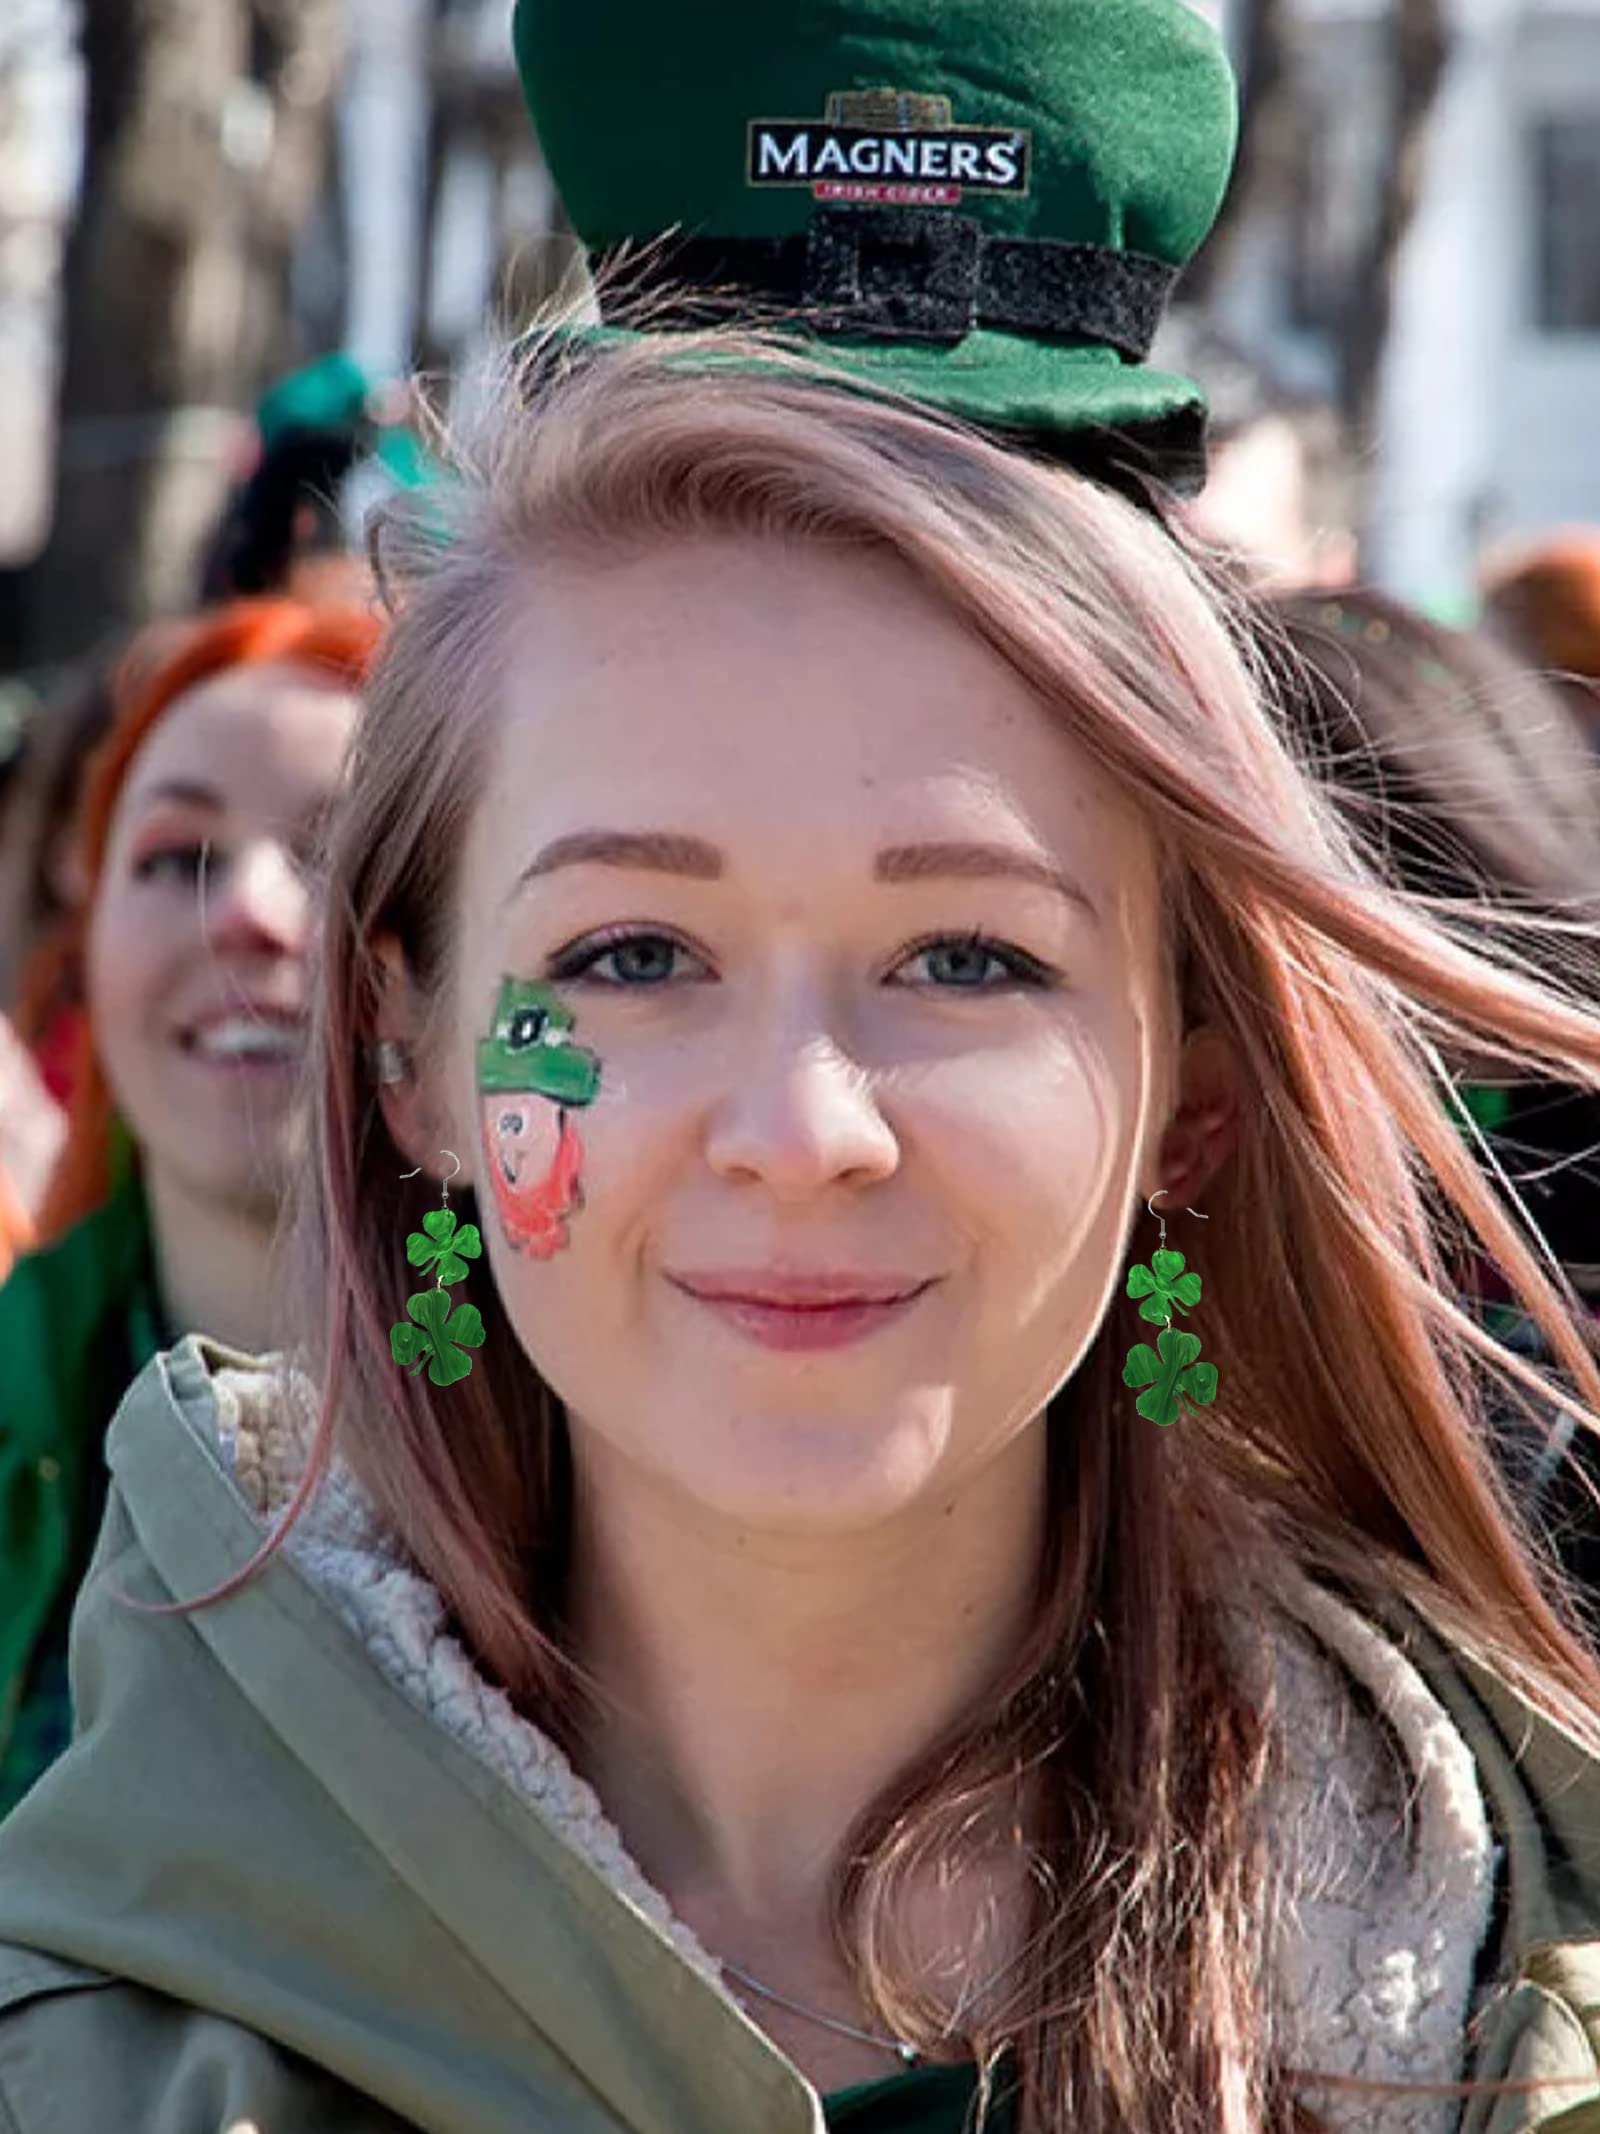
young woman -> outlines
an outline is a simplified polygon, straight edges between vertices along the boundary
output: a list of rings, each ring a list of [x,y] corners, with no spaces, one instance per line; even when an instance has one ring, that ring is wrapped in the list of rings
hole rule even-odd
[[[313,1013],[314,1137],[290,1242],[302,1337],[277,1360],[190,1339],[148,1367],[111,1432],[112,1502],[74,1632],[80,1738],[0,1835],[0,2092],[17,2134],[88,2127],[789,2134],[829,2127],[1136,2134],[1312,2128],[1593,2131],[1600,2122],[1600,1666],[1501,1489],[1478,1428],[1486,1383],[1541,1384],[1455,1307],[1433,1240],[1433,1195],[1493,1247],[1593,1408],[1600,1386],[1572,1318],[1441,1112],[1436,1042],[1458,1040],[1600,1083],[1597,1019],[1382,884],[1289,754],[1199,583],[1155,521],[1085,481],[732,342],[624,346],[508,397],[482,477],[430,500],[332,835]]]
[[[0,1339],[8,1380],[0,1417],[0,1813],[65,1743],[67,1614],[98,1526],[103,1496],[101,1438],[120,1394],[152,1354],[194,1327],[251,1347],[270,1345],[268,1264],[279,1202],[304,1130],[296,1092],[303,1049],[310,908],[307,872],[356,719],[356,691],[380,632],[371,615],[285,603],[237,603],[171,636],[154,666],[140,653],[128,665],[112,725],[86,769],[77,851],[87,894],[62,937],[40,943],[39,958],[73,974],[87,1005],[73,1066],[66,1135],[37,1219],[39,1241],[0,1288]]]

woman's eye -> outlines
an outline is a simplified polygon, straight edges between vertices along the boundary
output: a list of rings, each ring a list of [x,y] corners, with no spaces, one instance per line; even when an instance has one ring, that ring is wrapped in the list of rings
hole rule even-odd
[[[901,972],[911,972],[910,983],[929,985],[948,990],[993,991],[1021,985],[1043,987],[1055,982],[1049,968],[1019,949],[979,936],[959,936],[923,943],[897,968]]]
[[[197,882],[203,867],[209,876],[218,870],[220,862],[214,848],[196,843],[170,846],[148,853],[136,862],[132,871],[135,879],[141,881],[164,879],[186,883]]]
[[[677,941],[665,935],[641,933],[570,949],[554,964],[549,975],[554,980],[581,980],[616,988],[642,989],[661,986],[677,978],[703,974],[706,967]],[[684,970],[685,962],[699,966],[695,973]]]

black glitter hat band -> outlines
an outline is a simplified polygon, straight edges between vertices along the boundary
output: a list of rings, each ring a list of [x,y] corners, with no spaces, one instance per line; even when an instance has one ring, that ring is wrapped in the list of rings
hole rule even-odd
[[[781,237],[690,237],[654,249],[641,259],[596,254],[602,316],[608,323],[640,296],[666,295],[669,309],[656,322],[690,321],[711,309],[702,293],[723,292],[803,312],[806,324],[820,334],[952,344],[979,327],[1111,347],[1135,363],[1147,357],[1178,271],[1165,262],[1092,244],[992,235],[973,217],[919,207],[825,206],[814,210],[806,233]]]

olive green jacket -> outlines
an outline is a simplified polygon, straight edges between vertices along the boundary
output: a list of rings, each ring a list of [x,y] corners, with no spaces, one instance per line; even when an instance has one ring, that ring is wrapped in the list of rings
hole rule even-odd
[[[173,1334],[163,1323],[145,1194],[126,1144],[106,1203],[52,1245],[19,1259],[0,1287],[0,1817],[27,1790],[54,1751],[33,1700],[46,1695],[36,1673],[88,1561],[97,1528],[102,1438],[132,1378]]]
[[[155,1358],[128,1393],[107,1440],[112,1480],[105,1526],[73,1629],[73,1681],[80,1735],[0,1830],[0,2130],[10,2134],[398,2134],[821,2134],[820,2099],[686,1952],[625,1872],[607,1873],[552,1812],[536,1762],[515,1786],[387,1675],[330,1594],[285,1552],[229,1598],[182,1616],[140,1613],[126,1603],[196,1595],[229,1578],[260,1543],[261,1525],[224,1451],[226,1418],[210,1413],[216,1373],[260,1367],[196,1336]],[[1600,2134],[1600,1768],[1483,1671],[1451,1656],[1415,1618],[1398,1610],[1389,1628],[1470,1746],[1507,1855],[1508,1897],[1498,1956],[1504,1987],[1481,2013],[1476,2073],[1582,2078],[1569,2089],[1468,2110],[1461,2134]]]

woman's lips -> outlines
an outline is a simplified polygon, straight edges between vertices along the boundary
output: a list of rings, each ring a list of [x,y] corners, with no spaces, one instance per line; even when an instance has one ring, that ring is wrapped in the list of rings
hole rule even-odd
[[[724,1286],[702,1287],[673,1277],[674,1285],[737,1332],[767,1348],[782,1351],[817,1351],[845,1346],[868,1337],[905,1317],[934,1285],[929,1281],[896,1288],[876,1284],[864,1292],[827,1279],[754,1287],[748,1293]]]
[[[304,1062],[306,1027],[304,1015],[270,1006],[247,1005],[212,1016],[178,1031],[176,1046],[186,1061],[224,1076],[297,1076]]]

